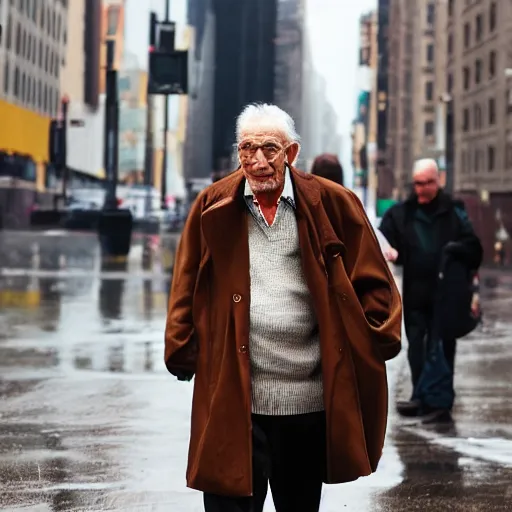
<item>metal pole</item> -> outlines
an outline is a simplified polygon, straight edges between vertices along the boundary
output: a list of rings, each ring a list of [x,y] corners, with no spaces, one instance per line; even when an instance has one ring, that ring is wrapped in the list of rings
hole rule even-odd
[[[454,171],[455,143],[453,130],[455,125],[454,120],[454,110],[453,99],[451,99],[444,105],[446,106],[445,113],[445,157],[446,177],[445,190],[450,194],[452,194],[454,190]]]
[[[118,137],[119,111],[117,87],[117,72],[114,68],[115,41],[109,39],[106,43],[107,47],[106,80],[105,115],[104,165],[106,176],[106,185],[107,185],[104,209],[117,209],[117,201],[116,192],[118,176]]]
[[[61,169],[62,183],[62,194],[63,206],[65,207],[67,203],[67,190],[68,180],[67,157],[67,126],[68,112],[69,98],[66,96],[61,99],[62,117],[62,123],[61,127],[62,131],[62,165]]]
[[[168,149],[168,126],[169,106],[168,95],[165,95],[164,104],[164,129],[163,152],[162,166],[161,183],[161,206],[163,210],[167,210],[167,167],[168,155],[167,157]],[[170,0],[166,0],[165,15],[165,21],[168,22],[170,21]]]
[[[144,184],[146,188],[145,208],[144,209],[146,219],[150,217],[151,211],[152,196],[151,191],[153,176],[153,106],[152,97],[149,93],[149,76],[150,70],[148,70],[148,83],[146,93],[146,121],[145,154],[144,177]],[[150,51],[154,51],[155,40],[156,14],[151,11],[149,21],[149,41]]]

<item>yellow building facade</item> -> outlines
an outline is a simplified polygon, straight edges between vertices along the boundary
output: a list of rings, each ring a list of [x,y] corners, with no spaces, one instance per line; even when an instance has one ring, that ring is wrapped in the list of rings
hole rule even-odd
[[[17,153],[29,156],[37,163],[48,161],[49,141],[49,132],[50,118],[21,107],[0,100],[0,151],[12,153]]]

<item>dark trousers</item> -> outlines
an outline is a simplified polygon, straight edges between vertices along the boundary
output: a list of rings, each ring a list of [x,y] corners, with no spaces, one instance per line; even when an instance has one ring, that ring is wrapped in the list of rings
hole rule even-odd
[[[404,318],[405,328],[408,341],[408,357],[411,373],[413,389],[413,395],[423,369],[431,336],[432,320],[432,315],[431,310],[427,308],[423,310],[414,310],[407,312]],[[453,339],[443,340],[443,350],[445,358],[452,372],[452,377],[454,372],[456,348],[456,340]]]
[[[320,503],[322,485],[326,469],[326,433],[325,412],[290,416],[271,416],[253,415],[253,496],[240,498],[219,496],[210,494],[204,494],[205,512],[262,512],[269,482],[276,512],[318,512]]]

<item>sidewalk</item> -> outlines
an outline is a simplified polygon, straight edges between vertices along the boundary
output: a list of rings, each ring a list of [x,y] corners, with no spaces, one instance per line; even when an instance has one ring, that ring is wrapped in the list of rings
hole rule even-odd
[[[419,510],[460,511],[512,511],[512,318],[509,312],[512,294],[501,282],[495,287],[482,286],[483,306],[486,312],[484,326],[458,343],[455,384],[457,393],[453,425],[425,426],[397,415],[392,404],[390,414],[390,439],[396,447],[403,466],[403,483],[379,497],[380,510],[399,511]],[[407,399],[410,393],[409,371],[405,364],[398,380],[395,399]]]

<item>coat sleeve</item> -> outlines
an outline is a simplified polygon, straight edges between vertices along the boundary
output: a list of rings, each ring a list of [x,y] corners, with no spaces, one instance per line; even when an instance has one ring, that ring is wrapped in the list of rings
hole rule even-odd
[[[165,334],[165,363],[168,370],[180,380],[190,380],[195,372],[198,348],[194,333],[193,316],[192,312],[193,298],[201,257],[201,210],[202,196],[199,196],[194,203],[189,214],[180,238],[176,254],[169,300]]]
[[[381,248],[361,203],[357,196],[351,192],[352,200],[356,210],[354,214],[358,223],[357,235],[350,242],[353,249],[349,250],[346,265],[348,274],[362,307],[370,329],[384,359],[388,360],[394,358],[401,351],[402,304],[400,294],[390,269],[382,254]]]
[[[447,245],[446,252],[454,256],[461,258],[470,269],[475,270],[479,268],[482,262],[483,256],[483,249],[480,240],[474,231],[469,218],[464,208],[455,205],[455,212],[459,221],[460,226],[457,239]]]
[[[394,265],[402,265],[403,263],[402,236],[403,237],[401,230],[398,225],[397,217],[400,209],[404,208],[402,204],[398,204],[387,210],[382,218],[379,228],[379,230],[384,236],[392,247],[398,251],[398,257]]]

